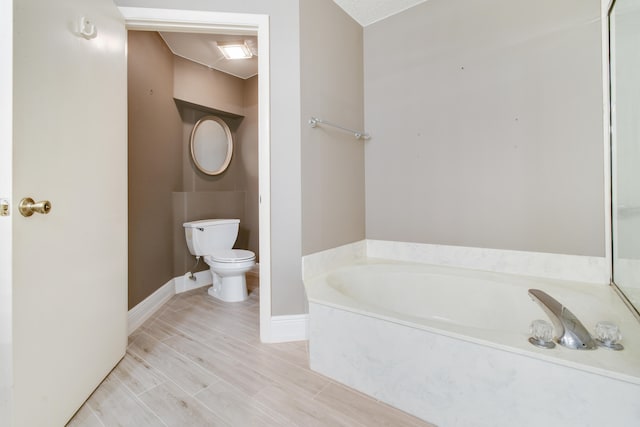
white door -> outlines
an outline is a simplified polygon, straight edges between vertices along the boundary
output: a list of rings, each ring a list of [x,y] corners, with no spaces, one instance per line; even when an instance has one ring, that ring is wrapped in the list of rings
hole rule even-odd
[[[13,147],[11,219],[12,226],[13,420],[13,426],[63,426],[122,357],[126,348],[127,296],[127,193],[126,33],[123,19],[111,0],[14,0],[13,111]],[[51,213],[23,217],[16,209],[23,197],[51,201]]]

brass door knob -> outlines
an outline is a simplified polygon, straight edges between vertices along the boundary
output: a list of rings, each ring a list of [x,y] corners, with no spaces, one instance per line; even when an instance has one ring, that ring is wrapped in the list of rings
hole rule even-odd
[[[18,207],[21,214],[26,217],[32,216],[35,211],[35,213],[48,214],[52,207],[50,202],[46,200],[38,202],[36,202],[31,198],[23,198],[20,202]]]

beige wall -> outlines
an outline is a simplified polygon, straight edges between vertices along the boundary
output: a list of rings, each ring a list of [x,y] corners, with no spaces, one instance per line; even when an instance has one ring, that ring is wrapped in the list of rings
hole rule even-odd
[[[240,218],[240,228],[235,247],[253,251],[259,261],[258,150],[258,106],[257,76],[247,81],[174,56],[175,72],[174,79],[175,87],[180,87],[180,92],[174,92],[175,97],[179,99],[178,106],[183,122],[182,147],[182,185],[174,194],[174,276],[180,276],[193,267],[194,259],[186,246],[182,224],[187,221],[209,218]],[[230,128],[234,141],[234,152],[228,168],[222,174],[214,176],[207,175],[198,170],[192,159],[190,151],[190,136],[195,123],[203,117],[212,114],[221,117]],[[207,269],[206,265],[202,263],[197,270]]]
[[[364,149],[366,142],[354,138],[353,134],[322,125],[312,128],[306,123],[312,115],[346,127],[361,130],[364,126],[363,95],[363,29],[332,1],[301,0],[300,5],[301,51],[302,143],[302,254],[308,254],[360,240],[365,237],[364,162]]]
[[[174,59],[174,98],[232,114],[243,115],[243,80],[228,74],[206,67],[177,56]]]
[[[366,233],[368,238],[582,255],[604,256],[604,244],[601,42],[598,0],[541,1],[509,0],[432,0],[365,28],[364,35],[365,75],[365,124],[373,137],[366,145]]]
[[[130,31],[129,36],[129,77],[130,129],[129,147],[130,225],[130,264],[129,305],[133,307],[173,277],[182,275],[193,266],[194,259],[187,249],[182,224],[186,221],[208,218],[240,218],[241,225],[236,247],[253,250],[259,258],[257,188],[258,184],[257,93],[255,79],[245,81],[174,56],[170,53],[157,33]],[[199,118],[212,114],[219,116],[230,126],[234,139],[234,154],[227,170],[218,176],[207,176],[196,168],[190,154],[190,133]],[[206,269],[202,262],[199,270]],[[181,99],[175,103],[174,97]]]
[[[133,307],[173,277],[173,246],[172,191],[181,186],[182,172],[181,156],[182,124],[179,113],[173,98],[173,56],[157,33],[138,32],[130,31],[128,35],[128,91],[129,143],[128,147],[129,169],[129,308]]]
[[[240,123],[237,132],[237,137],[242,143],[235,151],[236,160],[243,166],[243,173],[239,175],[238,180],[245,192],[245,204],[244,222],[248,228],[241,228],[239,240],[243,240],[243,246],[259,255],[259,182],[258,175],[259,171],[258,158],[259,149],[258,128],[258,76],[243,80],[243,112],[244,118]]]

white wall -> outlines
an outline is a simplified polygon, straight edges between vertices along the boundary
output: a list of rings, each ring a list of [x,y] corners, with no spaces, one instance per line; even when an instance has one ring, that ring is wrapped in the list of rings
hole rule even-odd
[[[372,239],[391,240],[597,256],[604,256],[602,113],[600,6],[599,0],[536,1],[522,0],[432,0],[364,28],[365,125],[373,137],[366,145],[366,236]]]
[[[300,145],[300,33],[298,0],[172,0],[114,0],[119,6],[160,8],[242,13],[265,14],[270,17],[271,135],[271,269],[272,315],[298,314],[307,311],[301,275],[301,186]]]

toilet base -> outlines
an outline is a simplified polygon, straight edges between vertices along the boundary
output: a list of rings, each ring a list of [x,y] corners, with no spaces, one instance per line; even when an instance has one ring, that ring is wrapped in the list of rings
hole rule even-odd
[[[221,277],[212,272],[213,280],[213,285],[208,290],[208,294],[213,297],[224,302],[240,302],[248,299],[248,293],[246,283],[246,279],[244,273],[240,275]]]

